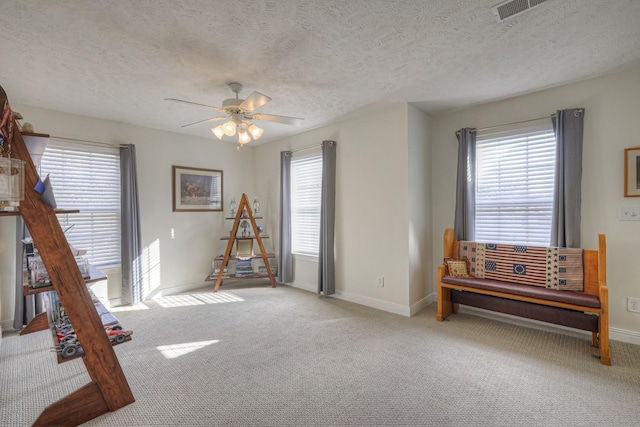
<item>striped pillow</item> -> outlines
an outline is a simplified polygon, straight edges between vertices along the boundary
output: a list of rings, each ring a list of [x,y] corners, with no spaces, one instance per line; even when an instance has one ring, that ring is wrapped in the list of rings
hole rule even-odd
[[[471,265],[469,269],[470,274],[477,278],[483,278],[560,290],[582,292],[584,275],[583,266],[583,250],[578,248],[565,248],[486,243],[460,241],[459,246],[459,258],[469,258]]]

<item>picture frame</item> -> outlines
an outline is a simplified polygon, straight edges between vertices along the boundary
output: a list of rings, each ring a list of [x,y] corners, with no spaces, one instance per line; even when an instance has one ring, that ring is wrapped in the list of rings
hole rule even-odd
[[[222,211],[224,203],[223,198],[223,170],[218,170],[179,166],[172,165],[172,180],[173,212]]]
[[[236,257],[249,257],[253,256],[253,239],[251,238],[246,239],[240,238],[236,238]]]
[[[624,197],[640,197],[640,147],[628,148],[624,150],[624,175],[625,179],[624,188]]]

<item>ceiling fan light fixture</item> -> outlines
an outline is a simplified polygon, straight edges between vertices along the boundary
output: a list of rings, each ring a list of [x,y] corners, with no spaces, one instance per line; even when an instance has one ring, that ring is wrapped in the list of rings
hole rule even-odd
[[[233,82],[227,85],[235,95],[235,98],[225,99],[222,103],[222,107],[218,107],[174,98],[165,98],[165,100],[202,107],[224,114],[184,125],[183,128],[189,126],[216,121],[228,120],[210,130],[221,141],[225,136],[232,137],[238,135],[238,148],[252,140],[258,140],[264,133],[263,129],[252,123],[252,120],[256,120],[289,125],[300,125],[304,120],[300,118],[253,112],[270,102],[271,98],[259,92],[255,91],[243,100],[238,96],[243,87],[241,83]],[[508,0],[513,2],[530,1],[534,0]],[[535,0],[543,2],[548,0]]]
[[[258,140],[263,134],[264,132],[265,131],[254,124],[251,124],[248,129],[252,136],[253,136],[254,140]]]
[[[233,121],[229,121],[222,125],[222,128],[225,135],[232,137],[236,134],[236,126],[234,122]]]
[[[238,142],[242,145],[247,143],[251,141],[251,137],[249,135],[245,130],[241,129],[238,135],[239,135]]]
[[[222,125],[218,125],[218,126],[211,129],[211,130],[216,137],[220,140],[222,139],[222,138],[225,134],[223,128],[222,130]]]

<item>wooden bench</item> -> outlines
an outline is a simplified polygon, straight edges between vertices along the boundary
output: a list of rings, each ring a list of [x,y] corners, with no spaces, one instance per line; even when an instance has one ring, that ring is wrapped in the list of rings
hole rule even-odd
[[[438,266],[438,295],[437,320],[442,321],[453,313],[457,313],[459,304],[471,306],[574,328],[592,332],[592,345],[599,347],[600,362],[605,365],[612,365],[609,350],[608,291],[606,280],[606,237],[600,233],[598,241],[598,250],[583,250],[584,287],[583,292],[577,292],[549,289],[541,287],[496,280],[447,276],[445,264]],[[459,242],[454,240],[454,230],[448,227],[444,234],[444,258],[459,259]]]

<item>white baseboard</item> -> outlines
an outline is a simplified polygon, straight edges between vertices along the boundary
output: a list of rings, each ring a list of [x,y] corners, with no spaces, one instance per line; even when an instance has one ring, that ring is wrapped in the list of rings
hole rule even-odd
[[[335,291],[337,292],[329,297],[331,297],[377,309],[408,317],[410,316],[410,308],[402,305],[360,295],[347,293],[340,291]],[[296,288],[316,293],[317,291],[316,285],[300,283],[292,283],[286,285]]]
[[[640,332],[625,330],[623,329],[610,327],[610,339],[627,343],[638,345],[640,345]]]
[[[553,324],[506,314],[463,305],[459,305],[459,312],[471,314],[490,319],[505,322],[555,333],[560,333],[571,336],[582,337],[592,337],[590,332]],[[619,341],[636,345],[640,345],[640,332],[626,330],[610,327],[609,332],[610,340]]]
[[[0,323],[1,331],[10,331],[8,330],[14,331],[13,322],[15,321],[12,319],[8,319],[10,320],[5,320]],[[0,334],[1,336],[1,332]]]
[[[426,296],[414,304],[410,306],[410,316],[413,316],[419,312],[424,308],[430,304],[436,301],[436,297],[433,293]]]
[[[295,288],[304,290],[315,293],[317,292],[317,285],[313,284],[301,283],[296,283],[282,283],[283,285],[290,286]]]
[[[410,317],[410,307],[399,304],[381,300],[356,294],[350,294],[345,292],[337,291],[333,296],[339,299],[351,302],[373,308],[392,313],[408,317]]]

